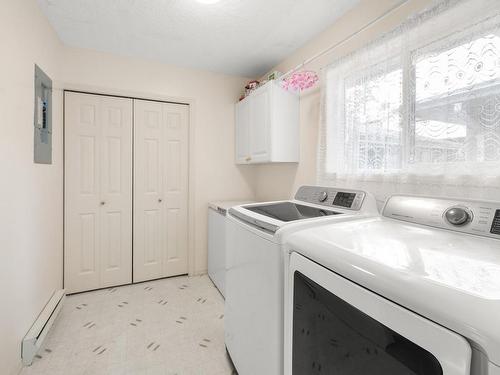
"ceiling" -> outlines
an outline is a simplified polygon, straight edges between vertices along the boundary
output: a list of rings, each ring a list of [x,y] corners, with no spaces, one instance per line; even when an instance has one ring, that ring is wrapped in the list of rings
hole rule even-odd
[[[70,46],[97,50],[127,56],[155,60],[175,65],[249,77],[257,77],[269,70],[317,34],[324,30],[349,9],[356,5],[358,0],[223,0],[215,4],[202,4],[195,0],[37,0],[40,6],[63,42]]]

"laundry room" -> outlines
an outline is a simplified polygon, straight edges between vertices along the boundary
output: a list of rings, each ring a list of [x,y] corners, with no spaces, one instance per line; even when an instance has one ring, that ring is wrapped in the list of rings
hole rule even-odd
[[[491,0],[1,0],[0,112],[3,117],[0,141],[1,200],[0,293],[0,375],[224,375],[500,375],[500,1]]]

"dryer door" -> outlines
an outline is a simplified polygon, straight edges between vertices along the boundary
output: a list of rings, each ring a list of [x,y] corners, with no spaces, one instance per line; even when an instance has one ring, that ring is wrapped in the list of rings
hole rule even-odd
[[[368,290],[363,288],[296,253],[292,253],[287,283],[288,287],[286,298],[286,312],[285,374],[301,375],[322,374],[396,375],[470,375],[471,348],[464,338]]]

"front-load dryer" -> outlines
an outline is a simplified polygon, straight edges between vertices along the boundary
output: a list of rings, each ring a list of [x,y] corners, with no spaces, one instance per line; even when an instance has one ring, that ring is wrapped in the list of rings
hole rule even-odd
[[[382,216],[306,229],[295,233],[287,238],[285,310],[285,375],[308,375],[317,373],[370,375],[383,374],[444,375],[500,375],[500,202],[485,202],[469,200],[403,196],[392,196],[386,203]]]

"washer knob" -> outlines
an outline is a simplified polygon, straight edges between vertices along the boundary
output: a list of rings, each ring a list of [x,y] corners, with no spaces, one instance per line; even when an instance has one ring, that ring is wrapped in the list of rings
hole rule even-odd
[[[319,202],[323,202],[327,200],[328,196],[328,193],[326,191],[322,191],[322,193],[321,191],[318,198]]]
[[[471,221],[472,216],[471,212],[467,209],[462,207],[452,207],[448,209],[447,209],[445,213],[445,217],[447,221],[451,224],[455,226],[460,226],[464,225],[470,221]]]

